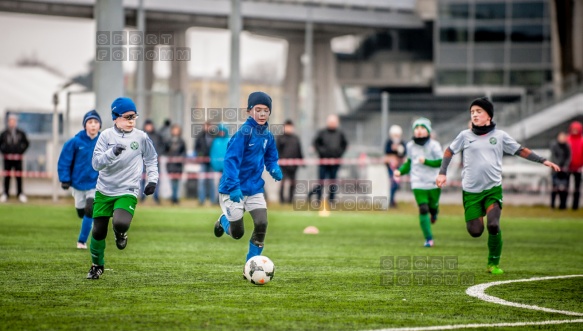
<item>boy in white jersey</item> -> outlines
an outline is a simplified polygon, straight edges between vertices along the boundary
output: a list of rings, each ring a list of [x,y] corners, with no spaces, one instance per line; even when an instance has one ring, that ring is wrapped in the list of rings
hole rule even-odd
[[[437,216],[441,189],[436,186],[435,179],[438,174],[442,161],[442,150],[441,145],[437,141],[430,138],[431,128],[431,123],[429,119],[425,118],[419,118],[414,122],[412,127],[414,135],[413,140],[407,143],[407,161],[393,174],[397,177],[410,173],[412,190],[419,208],[419,214],[420,224],[425,240],[424,247],[433,247],[434,243],[431,228],[431,224],[437,220]]]
[[[158,180],[158,168],[157,155],[151,140],[146,133],[135,128],[136,120],[138,116],[135,105],[130,98],[118,98],[111,105],[113,127],[105,130],[101,134],[95,147],[92,159],[92,165],[95,170],[99,171],[93,208],[94,221],[90,247],[92,265],[86,279],[98,279],[104,270],[104,253],[110,216],[114,218],[112,222],[117,248],[121,250],[127,246],[127,233],[134,214],[140,189],[140,182],[143,167],[145,164],[148,183],[144,190],[144,194],[149,195],[154,193]]]
[[[494,110],[492,103],[486,98],[478,98],[471,103],[470,110],[472,128],[461,132],[445,151],[442,164],[436,180],[437,187],[443,187],[446,183],[446,174],[447,168],[454,154],[463,151],[463,162],[462,177],[463,199],[467,229],[472,237],[480,237],[484,230],[483,216],[487,216],[488,244],[489,251],[487,269],[490,274],[502,274],[503,270],[499,268],[499,264],[502,248],[502,238],[499,224],[502,206],[502,158],[504,153],[519,156],[531,161],[540,163],[557,171],[561,170],[557,165],[537,155],[527,148],[523,147],[505,132],[495,128],[496,124],[492,121]]]

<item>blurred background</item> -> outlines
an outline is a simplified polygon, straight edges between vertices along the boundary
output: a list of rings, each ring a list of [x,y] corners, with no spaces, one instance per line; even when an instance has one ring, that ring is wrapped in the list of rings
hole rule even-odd
[[[421,115],[432,120],[434,137],[445,147],[468,124],[470,100],[486,95],[495,105],[494,122],[519,142],[549,157],[549,145],[561,131],[567,132],[570,122],[583,120],[583,1],[569,0],[166,0],[0,0],[0,43],[0,130],[5,130],[10,113],[18,115],[20,128],[27,133],[31,146],[24,156],[25,190],[29,195],[44,196],[55,194],[52,180],[58,155],[64,142],[80,130],[83,114],[95,108],[104,120],[103,129],[111,126],[109,105],[121,94],[135,99],[140,114],[138,128],[149,118],[158,130],[168,123],[181,125],[189,157],[196,157],[193,124],[202,124],[192,118],[192,108],[246,108],[248,93],[261,89],[273,98],[271,125],[293,120],[307,160],[315,156],[311,144],[317,130],[324,127],[328,115],[337,114],[350,146],[338,177],[374,180],[374,195],[388,194],[389,180],[383,158],[390,125],[402,126],[404,141],[412,136],[411,123]],[[510,160],[504,177],[509,189],[541,195],[550,192],[550,172],[543,166]],[[183,197],[196,197],[197,166],[195,161],[188,163],[181,178]],[[317,178],[314,164],[300,169],[298,179]],[[277,187],[269,181],[267,189],[269,200],[277,200]],[[169,196],[168,185],[161,185],[161,196]],[[539,167],[530,173],[528,166]],[[60,189],[58,195],[69,195]]]

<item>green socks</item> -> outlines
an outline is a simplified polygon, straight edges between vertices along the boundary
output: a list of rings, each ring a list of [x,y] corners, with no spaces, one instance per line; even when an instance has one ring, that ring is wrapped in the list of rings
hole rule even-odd
[[[496,235],[490,235],[489,233],[488,242],[488,247],[489,251],[488,258],[488,265],[499,265],[500,259],[503,243],[502,238],[501,231]]]
[[[95,240],[91,235],[90,250],[92,262],[92,263],[99,266],[103,266],[104,264],[104,253],[106,245],[106,240]]]
[[[425,214],[420,214],[419,216],[421,229],[426,240],[433,240],[432,235],[430,219],[430,215],[427,213]]]

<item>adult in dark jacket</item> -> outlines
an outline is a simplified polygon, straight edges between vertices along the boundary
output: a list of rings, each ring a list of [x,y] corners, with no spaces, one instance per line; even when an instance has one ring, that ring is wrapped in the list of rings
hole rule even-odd
[[[326,128],[319,131],[314,141],[313,145],[320,159],[319,172],[319,182],[315,187],[308,195],[308,201],[314,193],[321,202],[322,194],[322,186],[325,180],[330,180],[329,193],[329,201],[334,201],[335,192],[337,191],[337,186],[336,181],[337,177],[337,173],[340,167],[340,159],[348,147],[348,143],[344,135],[339,129],[339,119],[337,115],[329,115],[327,118],[327,124]],[[332,160],[322,160],[324,159],[334,159]]]
[[[158,156],[158,164],[160,164],[160,156],[165,154],[166,146],[163,139],[160,134],[156,133],[155,127],[151,119],[145,119],[144,126],[143,130],[148,136],[151,141]],[[143,174],[141,182],[141,201],[145,201],[146,195],[144,194],[144,190],[146,183],[146,167],[144,166]],[[154,193],[153,195],[154,201],[158,204],[160,204],[159,193],[160,181],[159,181]],[[157,169],[160,171],[160,168]]]
[[[303,156],[300,139],[294,132],[294,125],[291,120],[287,120],[284,124],[284,134],[276,138],[276,145],[280,159],[293,159],[296,161],[303,160]],[[299,165],[281,165],[280,167],[283,173],[283,179],[280,188],[280,203],[292,203],[292,201],[296,186],[296,173]],[[286,184],[289,186],[288,196],[286,200],[284,192]]]
[[[566,209],[569,181],[569,166],[571,158],[571,153],[570,148],[567,142],[567,134],[564,132],[559,132],[556,140],[552,142],[550,147],[551,153],[551,161],[557,164],[561,168],[561,172],[552,172],[551,208],[555,209],[555,204],[556,196],[559,195],[559,209],[563,210]]]
[[[171,135],[166,146],[166,153],[170,160],[167,164],[167,171],[170,177],[172,194],[171,200],[173,204],[178,204],[179,200],[179,186],[183,170],[183,165],[184,161],[180,159],[186,157],[186,147],[185,142],[182,137],[182,128],[177,124],[173,124],[170,130]]]
[[[214,138],[215,138],[211,131],[211,122],[205,122],[203,130],[195,135],[195,150],[197,158],[201,158],[199,175],[198,180],[198,193],[199,205],[204,205],[207,197],[211,203],[217,203],[216,188],[215,188],[211,165],[210,164],[210,151]]]
[[[23,155],[29,146],[29,142],[25,133],[21,130],[17,128],[18,122],[18,117],[14,114],[10,114],[8,118],[8,124],[7,129],[0,134],[0,150],[3,155],[4,163],[4,192],[0,197],[0,202],[6,202],[9,196],[11,175],[10,177],[10,171],[13,170],[17,173],[15,175],[17,186],[17,196],[22,203],[27,202],[27,198],[22,191],[22,172],[23,168],[22,165]]]

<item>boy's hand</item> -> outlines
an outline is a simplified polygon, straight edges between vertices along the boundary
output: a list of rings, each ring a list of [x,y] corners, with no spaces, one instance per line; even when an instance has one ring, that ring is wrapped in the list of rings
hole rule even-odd
[[[426,159],[422,156],[418,158],[418,160],[420,164],[424,164],[425,160]]]
[[[442,188],[446,183],[446,175],[441,174],[437,176],[436,181],[436,185],[440,188]]]
[[[237,202],[237,203],[241,201],[244,197],[241,190],[239,189],[235,189],[234,191],[230,192],[230,200],[234,201],[232,202]]]
[[[71,184],[70,182],[62,182],[61,185],[62,189],[66,190],[70,188]]]
[[[116,144],[112,149],[115,156],[119,156],[126,148],[124,145],[120,144]]]
[[[401,172],[399,170],[395,170],[393,173],[394,177],[398,177],[397,178],[401,176]]]
[[[277,168],[273,169],[270,174],[275,180],[276,181],[281,181],[283,177],[283,175],[281,170],[278,166]]]
[[[144,189],[144,194],[147,195],[151,195],[155,192],[157,184],[153,182],[149,182]]]
[[[559,172],[561,171],[561,168],[559,166],[552,162],[547,160],[543,164],[548,167],[552,168],[554,171]]]

